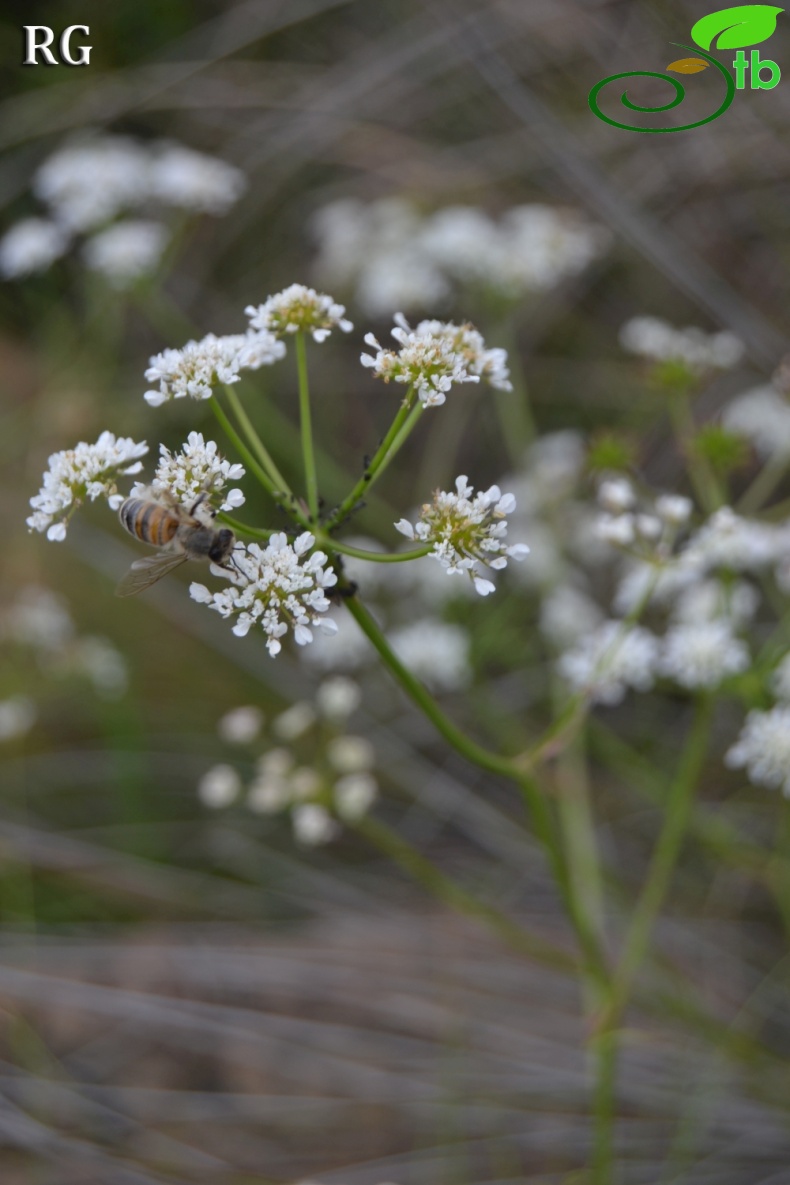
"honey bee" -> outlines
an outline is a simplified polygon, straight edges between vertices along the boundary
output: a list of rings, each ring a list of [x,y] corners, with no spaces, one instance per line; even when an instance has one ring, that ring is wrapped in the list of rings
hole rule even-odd
[[[207,560],[225,568],[232,566],[232,553],[236,540],[232,530],[214,526],[215,512],[208,503],[208,493],[202,493],[186,508],[170,496],[149,491],[144,495],[127,498],[119,508],[119,519],[126,530],[136,538],[160,548],[158,553],[136,560],[116,588],[116,595],[123,597],[140,593],[187,560]]]

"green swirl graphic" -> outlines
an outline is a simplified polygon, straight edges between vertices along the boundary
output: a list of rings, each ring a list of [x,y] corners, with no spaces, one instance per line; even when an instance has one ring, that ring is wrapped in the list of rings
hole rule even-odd
[[[732,103],[735,93],[735,82],[728,69],[716,59],[695,46],[688,46],[681,43],[671,43],[704,58],[720,72],[726,82],[726,94],[720,107],[711,115],[694,123],[666,128],[645,128],[620,122],[610,118],[600,110],[597,100],[600,90],[609,83],[624,78],[647,77],[663,79],[671,84],[675,90],[675,97],[664,105],[653,107],[645,107],[632,103],[625,90],[620,97],[621,103],[630,110],[646,113],[655,113],[669,110],[679,105],[685,97],[685,89],[679,81],[667,74],[648,71],[631,71],[610,76],[597,83],[590,91],[588,101],[591,110],[601,120],[617,128],[647,134],[664,134],[684,131],[699,127],[714,120],[723,114]]]

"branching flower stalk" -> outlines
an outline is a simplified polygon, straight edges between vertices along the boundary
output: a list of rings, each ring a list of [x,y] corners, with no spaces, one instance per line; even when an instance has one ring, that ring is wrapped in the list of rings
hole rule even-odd
[[[750,601],[737,579],[750,555],[771,597],[784,585],[764,572],[770,557],[788,549],[781,527],[750,523],[726,508],[726,486],[709,460],[695,449],[690,370],[668,390],[675,430],[707,519],[694,534],[691,501],[679,495],[661,495],[645,508],[626,479],[602,481],[598,501],[606,513],[596,523],[598,542],[620,550],[618,562],[630,564],[608,620],[600,612],[557,652],[551,723],[529,746],[508,756],[475,740],[453,722],[398,650],[343,570],[342,559],[397,566],[431,558],[446,578],[486,599],[495,592],[498,572],[526,558],[527,544],[506,539],[517,498],[497,485],[476,489],[462,473],[451,490],[429,490],[421,507],[391,525],[412,545],[378,552],[338,536],[426,415],[452,400],[457,384],[485,382],[503,394],[511,391],[504,350],[489,350],[473,326],[423,320],[414,329],[398,315],[391,350],[367,334],[363,366],[402,395],[386,432],[358,478],[334,509],[322,515],[308,372],[307,335],[320,344],[332,333],[352,330],[341,305],[303,285],[294,285],[250,309],[247,333],[198,339],[151,359],[146,399],[153,408],[171,399],[207,400],[237,459],[224,461],[215,442],[194,431],[180,454],[164,447],[152,487],[134,487],[134,498],[154,497],[189,511],[210,536],[217,518],[226,547],[211,574],[225,582],[219,591],[193,581],[190,596],[230,621],[237,637],[261,630],[273,659],[288,640],[309,649],[316,633],[339,631],[329,611],[335,594],[394,680],[451,748],[472,765],[516,786],[543,849],[580,953],[561,952],[458,884],[367,811],[375,793],[355,769],[341,771],[327,789],[308,767],[277,770],[276,749],[258,773],[257,804],[266,810],[284,790],[295,795],[314,844],[350,825],[443,902],[489,925],[514,951],[578,973],[583,982],[594,1080],[591,1185],[611,1185],[614,1178],[614,1130],[619,1032],[693,816],[694,795],[706,759],[715,689],[725,678],[739,679],[750,659],[741,628]],[[587,781],[586,726],[593,703],[617,704],[628,688],[646,692],[660,678],[673,679],[695,704],[694,718],[667,795],[663,823],[617,958],[610,955],[602,903],[604,879]],[[95,442],[53,455],[28,524],[57,542],[65,537],[71,516],[83,503],[101,498],[115,508],[123,501],[118,479],[138,472],[148,445],[105,433]],[[790,794],[790,750],[782,724],[790,715],[790,664],[770,638],[749,674],[772,681],[778,703],[769,711],[753,711],[727,759]],[[286,480],[269,448],[274,432],[252,388],[243,402],[236,387],[243,373],[278,362],[293,340],[300,418],[290,463],[301,455],[305,494]],[[642,350],[687,351],[692,370],[733,344],[668,334],[643,321],[634,339]],[[290,520],[288,530],[237,519],[244,491],[224,487],[245,469]],[[778,460],[745,496],[749,507],[763,500],[781,474]],[[331,795],[343,780],[357,795],[343,820]],[[715,606],[698,630],[683,593]],[[671,619],[663,639],[651,632],[656,603]],[[677,998],[672,1007],[698,1019],[700,1010]],[[758,753],[761,736],[771,751]]]

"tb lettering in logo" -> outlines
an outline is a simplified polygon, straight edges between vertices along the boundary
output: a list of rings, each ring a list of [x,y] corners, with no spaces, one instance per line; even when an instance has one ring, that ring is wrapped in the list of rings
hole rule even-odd
[[[679,43],[680,48],[690,50],[695,56],[681,58],[670,63],[665,70],[682,75],[698,74],[712,66],[724,81],[726,90],[721,104],[713,114],[688,124],[662,128],[644,127],[620,121],[603,112],[599,105],[599,94],[604,87],[619,80],[641,77],[660,79],[670,84],[675,96],[661,106],[643,106],[632,101],[626,89],[620,96],[620,103],[631,112],[654,114],[670,110],[679,105],[685,97],[684,86],[669,74],[643,70],[624,72],[601,80],[590,91],[588,102],[593,114],[603,121],[620,129],[644,133],[668,133],[689,130],[710,122],[724,113],[732,103],[736,90],[745,90],[747,77],[751,90],[771,90],[780,82],[781,70],[777,63],[767,58],[761,58],[758,50],[752,48],[748,59],[743,48],[761,44],[775,32],[777,16],[785,9],[763,4],[748,4],[730,8],[709,14],[696,22],[691,29],[691,38],[699,49]],[[737,53],[732,63],[735,78],[726,66],[709,52],[713,48],[719,51],[736,49]]]
[[[25,37],[25,54],[22,65],[29,66],[44,64],[52,67],[61,64],[69,66],[85,66],[89,64],[92,46],[82,45],[75,47],[79,56],[74,57],[71,42],[74,33],[80,33],[90,37],[90,28],[84,25],[72,25],[66,28],[60,36],[58,45],[60,60],[51,48],[56,36],[50,27],[42,25],[23,26]]]

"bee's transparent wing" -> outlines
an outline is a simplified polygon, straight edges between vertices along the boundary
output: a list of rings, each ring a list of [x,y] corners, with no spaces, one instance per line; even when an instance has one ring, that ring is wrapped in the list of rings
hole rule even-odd
[[[135,595],[143,591],[186,561],[187,557],[183,553],[161,552],[156,554],[142,558],[134,562],[125,577],[121,580],[116,589],[116,595],[120,597]]]

